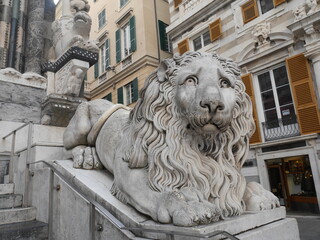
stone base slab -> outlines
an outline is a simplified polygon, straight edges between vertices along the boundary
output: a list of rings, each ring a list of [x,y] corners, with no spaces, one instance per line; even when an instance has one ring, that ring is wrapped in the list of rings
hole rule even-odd
[[[160,224],[153,221],[148,217],[139,213],[131,207],[122,203],[112,195],[109,191],[112,185],[113,177],[107,170],[88,170],[76,169],[72,167],[72,161],[68,160],[55,161],[55,165],[63,174],[69,178],[85,192],[89,196],[93,198],[104,206],[118,219],[127,227],[136,227],[151,230],[149,231],[171,232],[175,232],[189,235],[193,237],[175,235],[174,240],[182,240],[207,238],[206,236],[215,231],[221,230],[229,233],[242,240],[299,240],[299,233],[296,220],[294,219],[286,218],[285,207],[259,212],[246,212],[240,216],[225,219],[225,220],[207,225],[203,225],[192,227],[178,227],[171,224]],[[139,231],[134,234],[140,237],[156,239],[166,239],[166,234]],[[215,238],[209,239],[221,239],[221,234]]]
[[[66,127],[70,121],[74,114],[79,104],[80,104],[87,101],[86,99],[77,97],[72,97],[55,94],[50,94],[50,95],[46,97],[46,98],[42,104],[41,109],[41,123],[45,125],[49,125],[61,127]]]

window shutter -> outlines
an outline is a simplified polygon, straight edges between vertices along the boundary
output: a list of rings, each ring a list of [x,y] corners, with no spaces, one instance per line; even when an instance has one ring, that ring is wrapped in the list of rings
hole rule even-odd
[[[112,102],[112,93],[108,93],[110,94],[106,95],[103,99],[107,100],[111,102]]]
[[[245,4],[241,6],[242,10],[242,13],[244,24],[258,17],[259,15],[257,6],[256,1],[257,0],[251,0],[245,3]]]
[[[166,32],[166,27],[169,26],[160,20],[158,20],[159,31],[160,45],[161,50],[166,51],[168,52],[169,50],[168,44],[168,40]]]
[[[123,100],[123,87],[120,88],[119,87],[117,91],[118,95],[118,102],[119,104],[123,104],[124,103]]]
[[[116,32],[116,61],[118,64],[121,60],[121,33],[119,28]]]
[[[179,43],[178,44],[178,51],[180,55],[181,55],[186,52],[189,51],[189,46],[188,39],[186,39],[184,40]]]
[[[133,93],[132,98],[132,102],[136,102],[137,101],[139,96],[138,89],[138,78],[135,78],[132,83]]]
[[[312,80],[310,72],[310,68],[309,64],[307,60],[303,54],[300,54],[286,59],[287,66],[290,82],[292,89],[293,96],[299,124],[301,133],[302,134],[320,133],[320,115],[318,107]]]
[[[174,7],[177,8],[182,2],[182,0],[174,0]]]
[[[96,62],[94,65],[94,77],[97,78],[98,78],[99,74],[99,62]]]
[[[253,87],[252,82],[252,75],[250,74],[245,74],[247,75],[243,75],[241,78],[246,88],[246,93],[250,96],[252,103],[252,111],[254,121],[256,126],[256,129],[250,139],[250,144],[253,144],[263,142],[261,141],[260,128],[259,121],[257,113],[255,100]]]
[[[222,30],[220,18],[218,19],[210,24],[209,23],[210,39],[212,41],[216,40],[221,36]]]
[[[129,21],[130,27],[130,34],[131,48],[131,52],[137,51],[136,50],[136,37],[135,22],[135,16],[132,16]]]
[[[275,7],[287,1],[285,0],[273,0],[274,5]]]
[[[105,42],[105,70],[107,70],[107,68],[110,64],[110,51],[109,44],[109,40],[108,38]]]

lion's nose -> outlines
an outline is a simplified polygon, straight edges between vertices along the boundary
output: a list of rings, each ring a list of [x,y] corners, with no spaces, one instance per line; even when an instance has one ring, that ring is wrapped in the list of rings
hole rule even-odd
[[[213,100],[207,99],[208,100],[204,100],[200,101],[200,106],[205,109],[210,113],[214,113],[224,110],[225,106],[224,105],[221,101],[217,100]]]

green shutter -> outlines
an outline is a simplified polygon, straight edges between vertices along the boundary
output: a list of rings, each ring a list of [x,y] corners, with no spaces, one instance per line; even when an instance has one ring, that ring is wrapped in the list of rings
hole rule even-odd
[[[107,68],[110,64],[110,51],[109,40],[108,38],[105,42],[105,70],[107,70]]]
[[[135,16],[132,16],[129,21],[130,26],[130,30],[131,46],[131,52],[137,51],[136,50],[136,37],[135,22]]]
[[[133,92],[132,97],[132,102],[136,102],[137,101],[139,96],[138,89],[138,78],[135,78],[132,83]]]
[[[123,104],[123,87],[119,88],[118,89],[117,91],[118,95],[118,102],[119,104]]]
[[[94,65],[94,77],[97,78],[98,78],[99,74],[99,62],[96,62]]]
[[[106,95],[103,99],[107,100],[111,102],[112,102],[112,93],[108,93],[110,94]]]
[[[116,61],[117,63],[121,61],[121,33],[119,28],[116,32]]]
[[[168,44],[168,40],[166,32],[166,27],[169,26],[160,20],[158,20],[159,29],[160,45],[161,50],[169,52],[167,51],[169,51]]]

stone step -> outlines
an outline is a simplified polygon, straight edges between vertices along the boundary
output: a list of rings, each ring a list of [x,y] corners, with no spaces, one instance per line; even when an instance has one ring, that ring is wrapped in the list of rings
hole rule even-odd
[[[5,209],[17,207],[21,207],[22,205],[22,195],[20,194],[9,194],[7,195],[0,195],[0,209]]]
[[[12,183],[10,184],[0,184],[0,195],[13,194],[14,186],[14,184]]]
[[[5,224],[15,223],[20,222],[27,221],[31,221],[36,219],[36,208],[34,207],[30,207],[26,208],[22,208],[8,209],[4,209],[0,210],[0,225]]]
[[[0,225],[0,239],[3,240],[23,239],[24,240],[43,240],[48,239],[48,224],[38,221],[26,221],[28,222],[23,222],[8,224]]]

